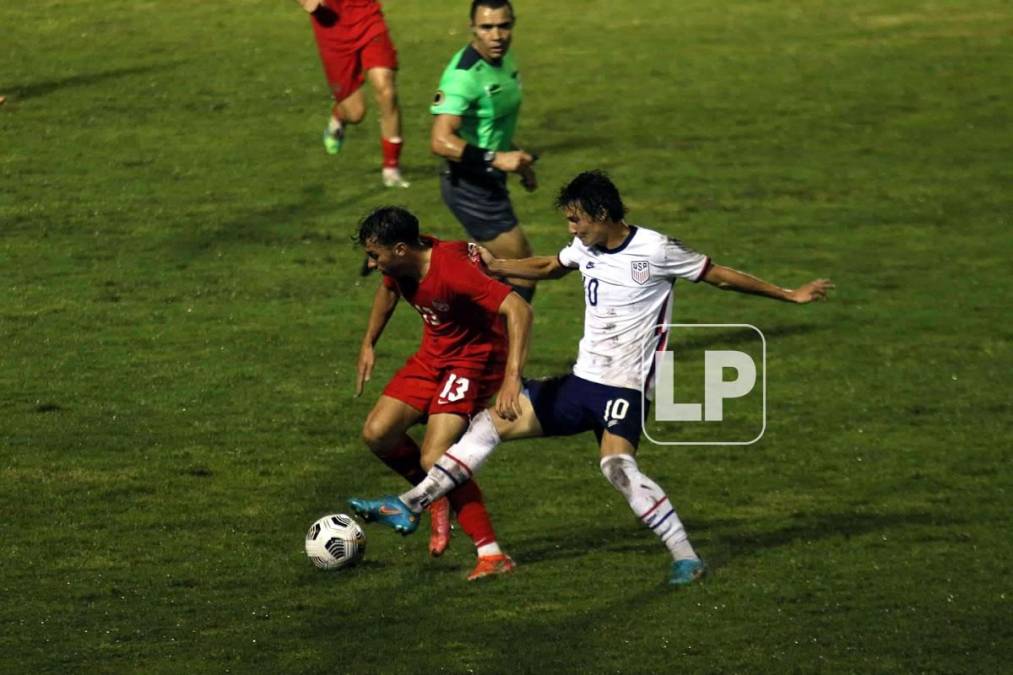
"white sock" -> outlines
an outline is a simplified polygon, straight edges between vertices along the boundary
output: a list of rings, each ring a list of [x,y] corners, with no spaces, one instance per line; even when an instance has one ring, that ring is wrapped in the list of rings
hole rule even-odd
[[[488,411],[483,411],[472,419],[470,426],[461,439],[443,454],[432,467],[423,481],[398,497],[414,512],[419,514],[433,501],[445,495],[460,485],[468,481],[481,467],[501,440]]]
[[[329,121],[327,128],[328,133],[333,136],[340,136],[343,130],[343,126],[341,121],[332,115]]]
[[[501,555],[502,552],[497,542],[491,542],[477,547],[477,556],[482,557],[496,555]]]
[[[664,492],[657,484],[639,470],[634,457],[625,454],[607,456],[601,460],[600,464],[602,472],[612,485],[621,492],[638,518],[655,532],[670,551],[674,560],[687,559],[699,559],[688,540],[688,536],[682,523]]]

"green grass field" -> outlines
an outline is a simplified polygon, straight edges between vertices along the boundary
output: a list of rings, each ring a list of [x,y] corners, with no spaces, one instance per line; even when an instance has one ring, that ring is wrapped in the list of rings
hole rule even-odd
[[[557,187],[582,169],[606,168],[625,194],[632,221],[671,233],[718,260],[788,286],[826,275],[839,285],[829,304],[798,307],[679,284],[678,322],[756,324],[768,336],[768,426],[763,441],[749,447],[641,447],[640,465],[667,489],[713,574],[700,585],[674,593],[664,583],[667,554],[599,473],[593,436],[515,443],[499,449],[481,478],[501,541],[521,566],[515,575],[476,586],[463,582],[474,556],[462,536],[440,560],[427,560],[424,541],[370,526],[367,559],[355,570],[328,575],[313,569],[301,550],[307,525],[351,495],[394,492],[402,486],[359,442],[361,423],[385,381],[417,344],[420,320],[403,306],[387,329],[367,397],[353,398],[355,359],[377,277],[357,277],[361,256],[347,239],[367,209],[393,200],[410,208],[440,237],[463,238],[438,195],[438,163],[428,152],[429,102],[446,59],[467,40],[466,2],[389,0],[386,13],[403,62],[400,78],[410,190],[391,194],[379,186],[376,118],[353,130],[340,158],[327,157],[318,143],[329,101],[307,20],[293,2],[150,2],[45,0],[1,7],[0,225],[0,672],[70,672],[999,672],[1013,668],[1011,615],[1010,320],[1013,187],[1011,116],[1013,8],[999,0],[687,3],[518,0],[517,54],[527,95],[518,140],[541,152],[539,192],[514,191],[515,207],[538,253],[553,254],[566,240],[565,222],[550,206]],[[539,289],[529,376],[565,372],[576,353],[583,309],[580,280],[572,276]]]

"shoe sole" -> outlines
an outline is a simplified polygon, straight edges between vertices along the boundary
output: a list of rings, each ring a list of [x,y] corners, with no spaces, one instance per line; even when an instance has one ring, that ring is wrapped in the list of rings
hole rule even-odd
[[[699,571],[687,580],[674,581],[670,579],[667,583],[671,586],[680,587],[688,586],[703,578],[706,574],[706,568]]]
[[[485,578],[505,575],[513,573],[516,567],[515,565],[504,569],[498,569],[489,571],[477,576],[472,577],[472,576],[467,577],[467,581],[476,581]]]

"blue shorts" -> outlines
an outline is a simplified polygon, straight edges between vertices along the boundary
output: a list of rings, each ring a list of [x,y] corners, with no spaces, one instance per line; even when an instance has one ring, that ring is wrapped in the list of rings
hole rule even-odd
[[[574,435],[592,429],[600,443],[604,430],[629,441],[635,449],[639,446],[643,416],[641,392],[633,389],[605,385],[589,381],[572,374],[548,379],[528,380],[524,384],[545,437]]]

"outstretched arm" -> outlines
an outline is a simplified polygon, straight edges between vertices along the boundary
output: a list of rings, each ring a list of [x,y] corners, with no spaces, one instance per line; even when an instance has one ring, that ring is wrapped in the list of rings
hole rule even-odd
[[[520,396],[522,385],[521,378],[528,351],[532,321],[532,309],[516,292],[511,292],[504,300],[497,313],[506,317],[507,329],[509,341],[508,352],[504,381],[497,398],[496,407],[497,414],[504,419],[513,420],[521,413]]]
[[[704,281],[723,290],[732,290],[743,293],[763,296],[787,302],[802,304],[826,299],[828,290],[834,288],[834,284],[827,279],[816,279],[796,289],[788,289],[779,287],[749,274],[719,265],[712,265],[703,276]]]
[[[322,4],[323,0],[296,0],[302,7],[306,12],[312,13]]]
[[[574,270],[574,268],[564,266],[559,260],[558,256],[543,256],[518,259],[503,259],[495,258],[485,247],[479,246],[479,252],[490,273],[495,276],[508,277],[534,280],[557,279]]]
[[[381,282],[375,295],[366,332],[361,346],[357,365],[356,396],[362,395],[365,382],[369,381],[375,360],[374,348],[391,316],[396,308],[399,294]]]

